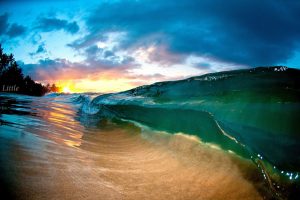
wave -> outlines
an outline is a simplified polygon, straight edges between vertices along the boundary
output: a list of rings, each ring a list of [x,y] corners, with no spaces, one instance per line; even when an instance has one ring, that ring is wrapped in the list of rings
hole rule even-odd
[[[262,171],[267,180],[273,174],[280,175],[280,181],[298,182],[300,167],[300,125],[298,121],[300,114],[300,70],[282,67],[258,68],[214,73],[177,81],[160,82],[135,88],[124,92],[100,95],[93,99],[89,99],[83,106],[82,110],[89,114],[96,114],[108,117],[115,117],[134,121],[155,129],[175,133],[181,132],[187,134],[198,136],[203,142],[215,144],[225,150],[234,152],[243,157],[252,159]]]
[[[100,95],[98,94],[100,93],[56,93],[52,92],[54,93],[49,93],[43,97],[46,98],[50,98],[55,101],[77,104],[81,105],[79,110],[87,114],[95,114],[99,112],[98,106],[93,106],[93,104],[91,104],[92,99]]]

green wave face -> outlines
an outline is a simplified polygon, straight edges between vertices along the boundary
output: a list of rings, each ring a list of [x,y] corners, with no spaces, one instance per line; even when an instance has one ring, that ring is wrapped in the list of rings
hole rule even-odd
[[[268,68],[257,68],[249,70],[240,70],[210,74],[179,81],[163,82],[137,88],[124,92],[99,96],[92,101],[93,105],[102,108],[102,113],[139,122],[155,129],[162,130],[172,133],[181,132],[199,136],[202,141],[216,144],[225,150],[230,150],[244,157],[253,159],[259,165],[264,162],[264,169],[284,175],[287,179],[296,180],[300,169],[300,132],[300,71],[283,67],[272,67]]]

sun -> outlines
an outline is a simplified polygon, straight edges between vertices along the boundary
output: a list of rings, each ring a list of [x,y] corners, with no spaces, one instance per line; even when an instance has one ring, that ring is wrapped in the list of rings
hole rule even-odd
[[[65,86],[64,88],[63,86],[62,92],[65,93],[72,93],[72,92],[69,87]]]

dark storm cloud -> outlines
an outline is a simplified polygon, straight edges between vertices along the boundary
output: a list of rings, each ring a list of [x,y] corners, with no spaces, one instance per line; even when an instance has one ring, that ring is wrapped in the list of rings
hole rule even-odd
[[[10,38],[14,38],[22,35],[26,32],[26,28],[23,26],[15,23],[11,24],[9,23],[8,18],[9,17],[8,13],[3,13],[5,14],[0,15],[0,36],[3,35],[8,36]]]
[[[155,0],[133,1],[126,0],[109,3],[103,3],[92,12],[86,20],[86,23],[90,33],[85,37],[74,42],[71,46],[75,48],[81,48],[89,46],[94,42],[100,39],[103,33],[115,31],[124,31],[128,33],[127,39],[123,42],[121,47],[126,48],[136,44],[137,41],[148,41],[145,39],[155,34],[160,36],[154,38],[156,44],[166,44],[170,52],[184,54],[196,54],[200,55],[211,56],[221,60],[250,65],[269,65],[286,61],[299,48],[300,34],[300,1],[266,0],[257,0],[251,1],[235,0],[225,1],[217,0],[213,1],[209,0],[203,0],[199,1],[195,0],[175,1],[168,0],[162,1]]]
[[[41,18],[38,20],[38,24],[37,28],[44,32],[48,32],[60,30],[63,30],[69,33],[74,34],[78,32],[79,31],[79,27],[77,23],[75,21],[73,22],[69,22],[66,20],[54,18],[47,18],[43,17],[45,18]]]

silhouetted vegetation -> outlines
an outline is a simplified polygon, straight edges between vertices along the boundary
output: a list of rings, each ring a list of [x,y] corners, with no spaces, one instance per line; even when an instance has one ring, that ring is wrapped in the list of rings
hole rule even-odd
[[[22,72],[22,70],[18,65],[15,60],[13,54],[9,54],[4,53],[0,43],[0,92],[8,92],[24,94],[36,96],[41,96],[48,92],[59,92],[59,88],[53,84],[51,87],[49,84],[45,86],[32,80],[30,76],[24,76]]]

